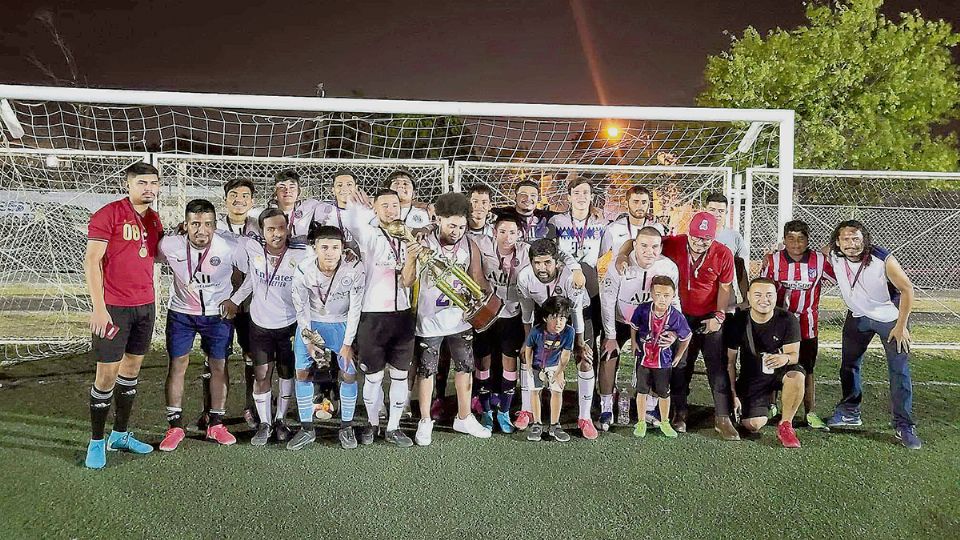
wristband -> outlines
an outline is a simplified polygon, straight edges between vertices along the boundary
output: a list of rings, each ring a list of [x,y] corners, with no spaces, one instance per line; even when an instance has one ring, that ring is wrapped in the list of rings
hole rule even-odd
[[[713,315],[715,319],[717,319],[722,324],[725,320],[725,316],[726,316],[725,312],[720,311],[716,311]]]

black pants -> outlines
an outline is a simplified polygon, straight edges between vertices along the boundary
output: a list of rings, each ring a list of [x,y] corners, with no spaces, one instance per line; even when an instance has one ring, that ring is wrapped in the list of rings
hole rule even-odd
[[[723,345],[722,330],[708,334],[697,333],[703,321],[713,317],[711,315],[700,317],[685,316],[691,328],[694,332],[684,360],[672,371],[671,382],[672,408],[675,414],[685,414],[687,410],[690,384],[698,355],[702,352],[706,367],[709,384],[713,395],[716,416],[730,416],[732,408],[732,398],[728,373],[726,352]]]

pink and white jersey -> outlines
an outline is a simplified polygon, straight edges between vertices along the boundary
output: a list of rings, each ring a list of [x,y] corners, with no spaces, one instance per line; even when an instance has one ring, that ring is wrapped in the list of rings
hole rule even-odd
[[[644,227],[652,227],[665,234],[663,225],[649,219],[645,218],[641,224],[635,225],[631,223],[627,214],[622,214],[613,221],[609,223],[605,230],[601,243],[600,252],[600,257],[603,257],[607,252],[611,251],[616,255],[627,240],[635,239],[638,231]]]
[[[615,336],[615,322],[629,324],[634,312],[639,305],[651,299],[651,282],[654,277],[660,275],[669,277],[673,280],[675,287],[679,280],[679,270],[674,262],[663,256],[654,261],[650,268],[642,269],[636,261],[635,253],[631,252],[629,259],[629,265],[622,275],[617,270],[614,264],[609,264],[602,285],[600,297],[602,322],[606,336]],[[675,294],[673,306],[680,310],[679,294]]]
[[[439,289],[431,271],[418,263],[418,286],[416,335],[422,337],[438,337],[456,334],[471,329],[471,324],[464,319],[464,312],[450,300],[450,298]],[[424,245],[433,250],[436,256],[456,265],[467,271],[471,262],[471,240],[465,235],[453,246],[442,246],[435,230],[423,240]],[[451,275],[446,277],[446,282],[463,298],[470,298],[467,288],[460,280]]]
[[[794,261],[784,249],[765,257],[761,275],[777,282],[778,304],[799,318],[802,339],[810,339],[818,336],[818,323],[819,301],[824,277],[836,281],[832,265],[822,253],[810,250],[798,261]]]
[[[481,238],[486,237],[492,238],[493,234],[493,224],[489,223],[485,223],[482,228],[476,229],[468,226],[467,234],[477,239]]]
[[[355,338],[362,306],[365,282],[365,274],[362,264],[358,261],[350,262],[342,261],[331,277],[320,271],[315,255],[311,255],[301,261],[294,274],[293,285],[293,300],[297,315],[297,321],[300,328],[309,328],[311,321],[330,323],[335,322],[347,322],[343,343],[347,345],[352,344]]]
[[[290,245],[279,255],[269,254],[264,246],[252,239],[247,239],[243,244],[248,263],[248,269],[243,284],[231,297],[232,301],[238,305],[248,297],[251,297],[250,308],[251,320],[261,328],[276,329],[287,327],[295,322],[297,313],[293,303],[292,290],[293,277],[298,264],[308,256],[308,249],[299,245]]]
[[[190,315],[220,316],[220,303],[228,299],[233,291],[232,278],[234,266],[245,272],[247,262],[245,253],[237,236],[218,233],[212,235],[211,241],[207,247],[198,249],[190,244],[185,234],[165,236],[160,240],[157,259],[167,262],[173,275],[168,306],[170,310]]]
[[[318,220],[315,215],[319,207],[325,203],[315,199],[303,199],[296,202],[291,211],[284,213],[287,214],[291,241],[295,243],[306,243],[306,239],[311,223]]]
[[[413,206],[405,208],[401,208],[400,214],[400,218],[406,226],[412,229],[417,229],[425,227],[431,224],[431,220],[429,214],[426,210]],[[379,222],[375,215],[369,222],[370,226],[379,227]]]
[[[532,266],[528,266],[520,271],[518,278],[518,287],[521,299],[522,321],[526,324],[534,324],[534,306],[541,306],[550,296],[560,296],[568,298],[573,304],[572,322],[576,333],[581,335],[584,331],[584,322],[582,310],[589,306],[590,300],[585,289],[578,289],[574,287],[571,269],[558,265],[558,270],[556,278],[544,284],[535,274]]]
[[[350,203],[344,213],[344,224],[352,231],[361,251],[366,278],[365,291],[362,312],[395,312],[410,309],[410,288],[402,286],[401,271],[406,258],[406,247],[404,241],[391,237],[382,228],[370,225],[371,221],[376,219],[373,210],[361,205]]]

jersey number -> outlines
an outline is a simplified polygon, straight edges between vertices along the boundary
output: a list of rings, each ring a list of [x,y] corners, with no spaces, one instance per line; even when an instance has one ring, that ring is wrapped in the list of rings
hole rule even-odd
[[[131,241],[129,240],[139,241],[141,236],[141,232],[140,228],[130,224],[126,223],[123,226],[123,236],[124,240]]]
[[[436,307],[446,307],[450,306],[451,302],[449,298],[444,294],[442,292],[436,301]],[[458,280],[454,278],[452,285],[455,290],[459,291],[463,289],[463,284]]]

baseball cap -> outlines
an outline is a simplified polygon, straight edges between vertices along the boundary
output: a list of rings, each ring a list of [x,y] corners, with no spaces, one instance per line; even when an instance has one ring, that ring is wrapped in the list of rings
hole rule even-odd
[[[716,217],[711,212],[699,212],[693,216],[689,226],[689,235],[698,238],[714,238],[716,233],[717,225]]]

